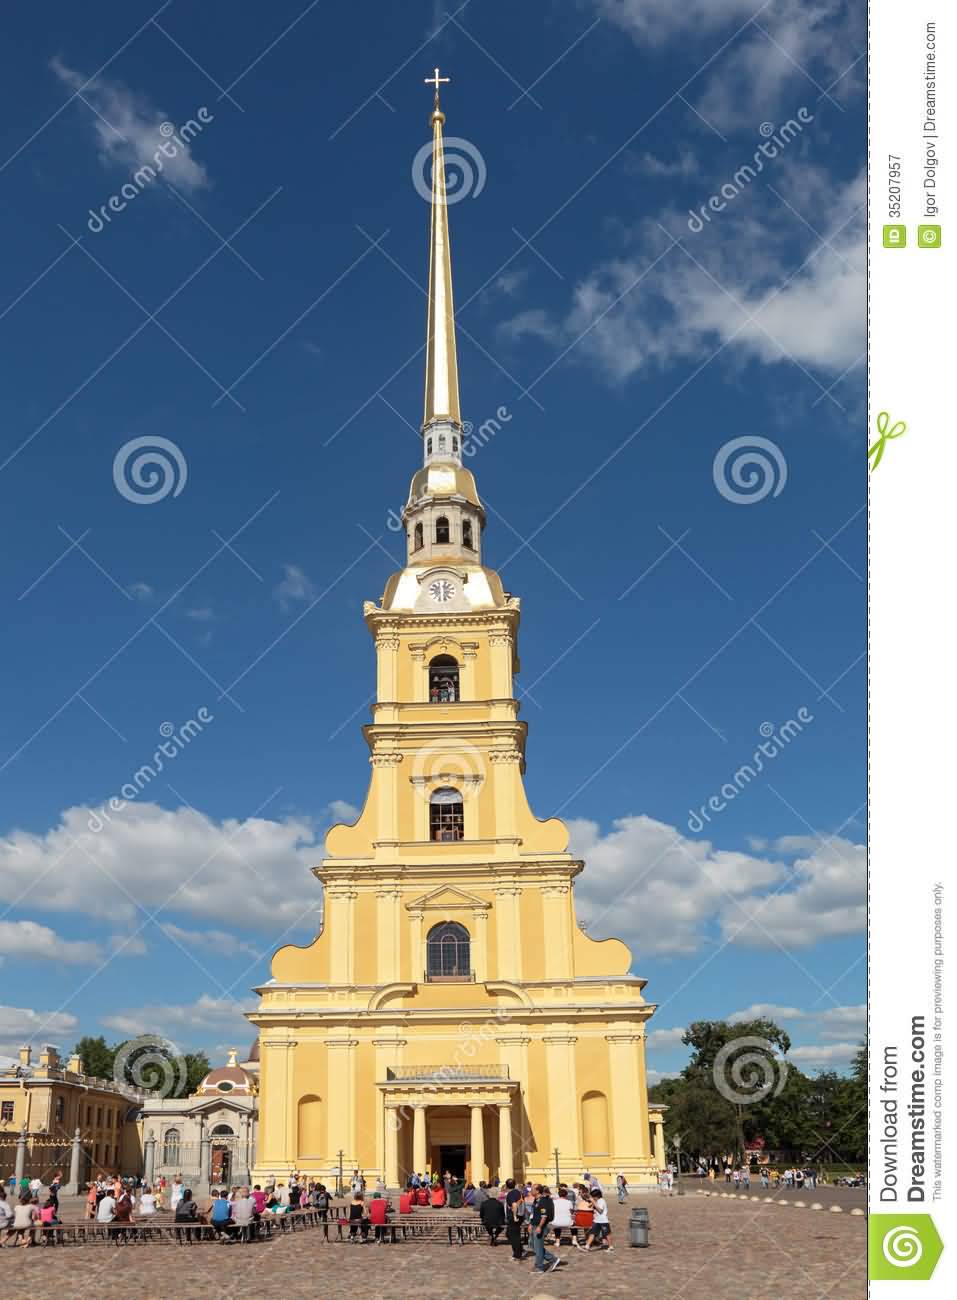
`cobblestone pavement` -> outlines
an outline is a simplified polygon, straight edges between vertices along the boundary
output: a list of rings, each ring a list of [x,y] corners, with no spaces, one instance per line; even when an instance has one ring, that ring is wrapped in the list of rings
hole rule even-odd
[[[561,1253],[567,1264],[545,1277],[532,1272],[530,1259],[513,1263],[507,1246],[427,1244],[370,1245],[326,1244],[311,1230],[252,1245],[166,1245],[6,1249],[0,1252],[0,1284],[6,1294],[51,1293],[59,1300],[105,1300],[256,1291],[285,1296],[369,1294],[385,1300],[423,1293],[464,1300],[485,1294],[577,1300],[584,1293],[598,1298],[652,1295],[658,1300],[692,1299],[706,1289],[710,1300],[736,1300],[744,1286],[772,1295],[799,1291],[805,1299],[864,1300],[866,1218],[848,1214],[856,1193],[834,1190],[827,1199],[844,1203],[843,1214],[765,1203],[760,1195],[753,1199],[698,1195],[693,1191],[681,1198],[637,1195],[630,1203],[648,1205],[651,1217],[651,1248],[635,1249],[627,1246],[628,1207],[610,1206],[615,1251],[585,1254],[566,1247]]]

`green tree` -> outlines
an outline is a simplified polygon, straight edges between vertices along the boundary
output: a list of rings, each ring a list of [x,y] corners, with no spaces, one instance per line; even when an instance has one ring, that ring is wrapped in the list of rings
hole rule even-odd
[[[711,1091],[724,1102],[732,1126],[732,1139],[728,1144],[738,1159],[742,1159],[747,1141],[763,1132],[775,1110],[779,1095],[788,1088],[788,1068],[782,1059],[791,1047],[790,1038],[786,1031],[768,1018],[732,1023],[724,1021],[696,1021],[689,1026],[682,1038],[682,1043],[692,1049],[692,1056],[682,1075],[705,1091]],[[790,1102],[797,1106],[797,1083],[792,1081]]]
[[[191,1095],[212,1067],[205,1052],[177,1054],[173,1044],[157,1035],[144,1035],[141,1039],[133,1039],[119,1044],[113,1049],[116,1054],[122,1054],[124,1080],[128,1085],[170,1097],[181,1097]]]
[[[74,1052],[79,1055],[84,1073],[90,1076],[101,1078],[110,1078],[113,1074],[117,1046],[109,1047],[102,1035],[97,1037],[83,1036],[75,1045]]]

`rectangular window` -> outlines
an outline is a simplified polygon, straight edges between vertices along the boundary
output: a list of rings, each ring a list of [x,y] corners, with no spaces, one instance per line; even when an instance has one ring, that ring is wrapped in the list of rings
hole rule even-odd
[[[11,1122],[14,1117],[14,1101],[3,1101],[0,1105],[0,1119],[4,1122]]]

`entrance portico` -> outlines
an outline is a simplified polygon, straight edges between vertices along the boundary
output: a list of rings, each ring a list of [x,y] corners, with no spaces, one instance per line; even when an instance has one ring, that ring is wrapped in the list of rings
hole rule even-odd
[[[385,1144],[385,1181],[388,1187],[402,1186],[413,1172],[445,1172],[446,1166],[475,1183],[497,1176],[503,1181],[514,1175],[513,1120],[513,1099],[518,1094],[519,1082],[508,1078],[506,1066],[497,1065],[471,1067],[467,1070],[451,1066],[398,1067],[388,1071],[388,1078],[377,1083],[384,1102]],[[460,1163],[465,1166],[458,1171],[451,1166]]]

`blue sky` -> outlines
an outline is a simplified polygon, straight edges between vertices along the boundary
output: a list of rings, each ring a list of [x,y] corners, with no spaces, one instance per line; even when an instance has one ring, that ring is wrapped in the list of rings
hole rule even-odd
[[[527,786],[536,812],[566,816],[588,863],[577,894],[590,933],[625,936],[658,1011],[651,1066],[664,1073],[682,1065],[678,1031],[691,1020],[775,1006],[807,1068],[845,1063],[862,1030],[864,767],[863,149],[862,36],[842,3],[644,1],[390,6],[283,3],[264,9],[102,3],[92,24],[75,7],[49,2],[9,15],[0,162],[4,259],[0,284],[2,597],[6,611],[0,767],[1,1054],[20,1043],[157,1030],[215,1053],[252,1037],[240,1017],[277,941],[314,930],[320,889],[305,869],[320,858],[323,829],[363,800],[368,768],[360,729],[373,686],[373,651],[360,614],[402,559],[394,521],[418,461],[428,211],[413,182],[413,161],[428,137],[428,74],[436,62],[454,78],[444,93],[448,153],[464,160],[451,215],[463,415],[477,427],[499,413],[499,428],[469,460],[489,509],[484,558],[523,599],[521,688],[530,729]],[[116,490],[113,458],[133,439],[169,439],[182,457],[174,491],[146,505]],[[210,718],[155,781],[101,830],[89,818],[154,754],[167,729]],[[800,716],[811,720],[702,827],[688,824],[773,731]],[[180,133],[163,173],[110,202],[162,141],[165,121]],[[747,491],[727,476],[755,437],[771,474]]]

